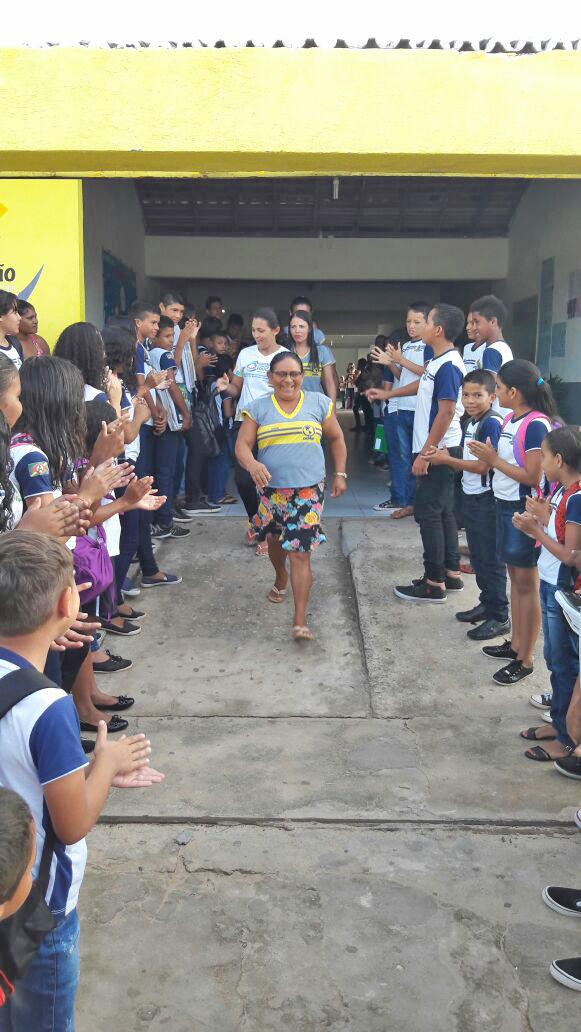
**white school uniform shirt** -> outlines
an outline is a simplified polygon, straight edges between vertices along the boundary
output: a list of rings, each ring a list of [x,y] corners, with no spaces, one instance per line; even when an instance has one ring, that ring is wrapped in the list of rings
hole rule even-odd
[[[552,585],[557,585],[561,562],[542,544],[537,566],[540,579]],[[565,492],[565,488],[561,487],[553,495],[550,500],[550,517],[545,531],[552,540],[557,541],[556,527],[556,512]],[[581,491],[569,496],[566,505],[566,522],[581,525]]]
[[[483,486],[481,475],[464,470],[462,474],[462,489],[464,494],[471,495],[483,494],[491,490],[489,474],[486,478],[486,482]],[[493,447],[497,448],[502,423],[500,419],[490,414],[483,421],[479,437],[484,443],[489,437]],[[470,451],[468,446],[475,439],[475,433],[480,421],[473,419],[466,424],[464,429],[463,456],[464,461],[475,461],[475,457]]]
[[[266,356],[261,353],[257,345],[243,349],[239,354],[234,371],[234,375],[243,379],[243,384],[236,411],[236,420],[241,420],[243,411],[251,402],[273,393],[273,388],[269,385],[268,374],[272,360],[277,353],[284,352],[291,354],[288,349],[280,346],[273,352]]]
[[[461,399],[462,384],[465,370],[462,358],[453,344],[450,349],[439,356],[430,360],[420,380],[414,420],[412,449],[414,454],[420,453],[426,442],[430,430],[438,412],[440,400],[455,400],[454,415],[444,436],[438,443],[438,448],[459,446],[462,438],[460,419],[464,411]]]
[[[108,398],[106,393],[102,389],[100,390],[88,384],[84,384],[84,401],[87,402],[96,400],[108,402]]]
[[[425,366],[425,350],[426,346],[421,338],[419,341],[407,341],[402,348],[402,355],[408,360],[418,365]],[[416,411],[417,395],[411,396],[398,397],[397,407],[397,411]],[[399,382],[394,386],[399,387],[403,387],[420,379],[421,377],[402,366],[401,368]]]
[[[50,819],[44,799],[43,787],[89,765],[81,746],[79,718],[71,696],[55,685],[38,691],[19,702],[0,721],[0,785],[13,790],[27,802],[35,822],[37,847],[33,876],[37,877],[46,833]],[[54,915],[64,917],[76,907],[86,863],[87,850],[84,838],[71,846],[55,841],[46,901]],[[6,649],[0,648],[0,691],[2,678],[19,668],[31,668],[27,661]]]
[[[492,344],[482,343],[475,348],[470,344],[464,348],[463,358],[467,373],[479,369],[489,370],[494,376],[501,369],[504,364],[513,359],[512,348],[504,341],[499,341]],[[500,407],[497,398],[493,404],[493,409],[504,419],[511,410]]]
[[[48,494],[55,499],[62,496],[62,490],[60,485],[54,486],[51,478],[48,459],[47,455],[33,443],[11,444],[10,453],[13,467],[10,473],[10,479],[17,495],[20,500],[20,506],[12,502],[13,520],[19,514],[14,526],[21,520],[23,511],[23,504],[28,498]],[[76,537],[72,537],[67,540],[66,544],[69,549],[75,549]]]
[[[13,363],[17,370],[21,369],[22,363],[22,359],[20,353],[14,344],[11,337],[7,335],[6,340],[6,345],[0,345],[0,353],[6,356]]]
[[[532,495],[532,487],[518,482],[499,470],[495,469],[493,479],[493,492],[496,499],[514,502]],[[512,466],[519,467],[514,453],[514,439],[518,431],[520,423],[525,416],[511,419],[501,431],[497,449],[499,457]],[[551,428],[551,423],[548,417],[542,416],[531,421],[527,427],[524,444],[526,452],[540,449],[542,441]]]

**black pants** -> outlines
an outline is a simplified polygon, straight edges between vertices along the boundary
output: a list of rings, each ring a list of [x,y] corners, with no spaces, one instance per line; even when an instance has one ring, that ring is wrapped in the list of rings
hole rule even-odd
[[[503,622],[508,619],[508,601],[506,591],[506,565],[497,559],[496,538],[496,519],[495,502],[493,492],[489,490],[481,494],[473,495],[463,494],[463,511],[468,545],[470,552],[470,561],[475,573],[477,583],[480,590],[480,601],[486,608],[486,617]]]
[[[199,502],[202,491],[203,470],[206,460],[206,456],[200,432],[195,421],[185,435],[186,445],[187,450],[185,472],[185,508],[193,508]]]
[[[361,427],[360,414],[360,409],[363,413],[365,424],[365,431],[368,436],[374,437],[374,421],[373,410],[371,404],[365,395],[357,392],[355,398],[353,410],[356,426]]]
[[[236,485],[250,521],[257,514],[259,502],[256,487],[250,475],[239,463],[234,452],[234,476]],[[234,433],[233,444],[235,449],[241,422],[238,421],[234,423]]]
[[[454,488],[455,480],[454,471],[449,467],[442,465],[430,465],[427,475],[416,478],[416,491],[414,505],[414,517],[419,526],[424,550],[423,554],[425,573],[429,581],[444,582],[446,570],[454,572],[459,570],[458,530],[454,513]],[[452,457],[461,457],[462,450],[456,446],[448,449]]]

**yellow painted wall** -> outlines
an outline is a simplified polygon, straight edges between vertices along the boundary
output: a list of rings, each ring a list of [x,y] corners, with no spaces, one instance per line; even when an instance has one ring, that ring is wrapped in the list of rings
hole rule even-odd
[[[61,181],[0,179],[0,287],[30,300],[37,310],[39,317],[39,331],[52,348],[60,331],[67,325],[84,317],[82,203],[81,182],[72,180]]]
[[[105,50],[81,48],[0,49],[0,176],[136,176],[368,174],[429,174],[524,176],[581,176],[581,122],[577,100],[581,78],[581,53],[555,51],[527,57],[430,51],[239,49]]]

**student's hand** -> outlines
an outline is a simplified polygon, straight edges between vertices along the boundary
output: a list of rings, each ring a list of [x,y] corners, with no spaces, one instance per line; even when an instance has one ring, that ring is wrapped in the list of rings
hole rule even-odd
[[[120,454],[124,448],[124,424],[121,419],[117,419],[108,425],[104,420],[101,425],[101,429],[93,447],[90,458],[90,464],[95,467]]]
[[[203,370],[216,364],[218,359],[217,360],[217,356],[210,353],[201,353],[198,357],[198,362],[199,368]]]
[[[367,398],[371,402],[382,400],[387,396],[388,398],[390,392],[379,388],[370,388],[362,392]]]
[[[490,438],[487,438],[486,443],[475,441],[468,442],[468,450],[478,459],[485,462],[491,469],[495,466],[498,459],[498,453],[491,443]]]
[[[87,613],[79,612],[76,620],[72,623],[70,628],[61,636],[53,641],[50,646],[50,651],[62,652],[66,649],[76,649],[80,648],[85,644],[90,644],[93,639],[93,632],[99,629],[101,625],[98,621],[89,621]],[[88,582],[76,586],[80,592],[87,590],[92,584]]]
[[[411,471],[412,475],[417,476],[423,476],[427,475],[429,469],[430,459],[426,458],[422,455],[418,454],[412,466]]]
[[[154,435],[160,435],[164,433],[167,427],[167,415],[163,406],[157,406],[154,418]]]
[[[513,525],[519,530],[535,540],[538,538],[539,530],[539,523],[530,513],[526,512],[522,513],[514,513],[512,519]]]
[[[386,350],[386,356],[387,362],[392,363],[400,363],[402,356],[402,349],[400,345],[396,346],[388,343]]]
[[[120,379],[113,371],[106,367],[105,374],[105,387],[108,399],[112,406],[115,408],[120,404],[122,395],[122,384]]]
[[[526,512],[533,516],[540,523],[544,526],[548,525],[551,509],[549,499],[534,498],[528,495],[525,502]]]
[[[167,496],[162,496],[158,495],[152,491],[143,497],[134,507],[136,509],[150,512],[155,511],[162,507],[167,500]]]
[[[256,487],[260,490],[262,490],[267,487],[271,479],[271,475],[265,465],[255,460],[254,460],[251,466],[248,467],[248,471]]]
[[[225,373],[220,377],[216,380],[214,385],[217,392],[219,393],[228,389],[230,382],[228,375]]]
[[[424,449],[422,453],[423,457],[427,458],[430,464],[433,465],[445,464],[444,458],[449,456],[449,453],[447,449],[439,449],[434,445],[432,445]]]
[[[374,346],[371,350],[370,354],[373,362],[379,364],[384,365],[388,364],[389,360],[385,351],[378,347]]]
[[[81,483],[82,497],[86,502],[88,506],[93,506],[113,490],[118,487],[124,486],[124,482],[129,480],[129,473],[134,476],[132,467],[129,463],[113,464],[114,460],[110,459],[95,468],[89,466]]]
[[[164,774],[151,767],[145,765],[127,775],[120,774],[115,776],[112,782],[112,787],[121,788],[147,788],[160,783],[166,778]]]
[[[110,763],[113,777],[120,775],[128,776],[148,765],[148,757],[151,752],[150,742],[143,733],[138,734],[128,737],[124,735],[115,741],[108,738],[106,721],[99,721],[94,753],[95,760],[104,759]]]
[[[134,420],[141,426],[149,419],[150,415],[149,408],[144,398],[140,396],[136,396],[133,400],[134,412]]]
[[[59,539],[65,540],[72,536],[76,536],[79,525],[79,509],[69,498],[61,497],[54,500],[48,505],[42,507],[40,498],[34,499],[23,514],[20,521],[15,529],[43,533]]]
[[[130,508],[135,507],[152,489],[154,480],[153,476],[146,476],[139,478],[135,477],[127,487],[123,496],[123,502]]]
[[[331,497],[334,498],[339,497],[345,493],[347,486],[346,478],[335,474],[333,479],[333,483],[331,491]]]
[[[76,529],[66,536],[84,536],[90,526],[92,514],[90,506],[88,506],[84,498],[77,494],[69,494],[66,499],[76,507],[78,516],[76,523]]]
[[[178,343],[183,342],[189,342],[194,343],[197,337],[201,324],[194,316],[194,318],[186,320],[184,327],[181,331]]]
[[[160,389],[167,389],[170,385],[171,381],[168,377],[168,371],[162,371],[164,370],[157,371],[151,370],[148,374],[145,380],[145,386]]]
[[[581,550],[571,550],[570,557],[573,565],[576,570],[581,570]]]
[[[182,416],[182,423],[181,432],[187,432],[191,428],[192,424],[192,418],[191,413],[188,412],[187,414]]]

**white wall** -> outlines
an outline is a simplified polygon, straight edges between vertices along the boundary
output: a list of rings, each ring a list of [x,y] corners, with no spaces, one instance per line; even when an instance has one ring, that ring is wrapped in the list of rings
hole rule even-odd
[[[506,276],[508,265],[508,240],[499,238],[477,240],[451,239],[240,238],[147,236],[145,240],[146,272],[149,277],[211,278],[261,280],[351,280],[358,278],[369,281],[502,279]]]
[[[569,275],[575,270],[581,270],[581,181],[543,181],[532,184],[520,203],[512,223],[509,241],[509,268],[507,286],[507,296],[510,304],[540,294],[541,263],[546,259],[555,257],[555,268],[552,323],[566,323],[565,357],[551,355],[550,371],[570,383],[581,381],[581,317],[567,320],[567,302],[569,298]]]
[[[105,249],[135,271],[136,275],[138,296],[143,296],[147,286],[145,271],[144,242],[145,237],[141,209],[133,182],[120,180],[84,180],[83,185],[84,250],[86,310],[86,319],[101,327],[104,319],[102,253]]]

